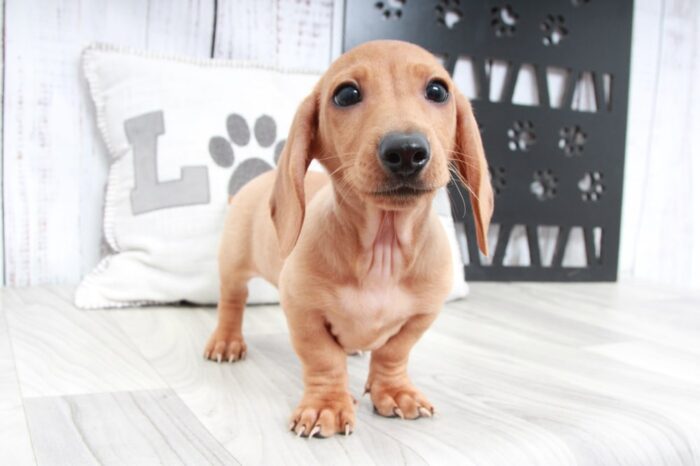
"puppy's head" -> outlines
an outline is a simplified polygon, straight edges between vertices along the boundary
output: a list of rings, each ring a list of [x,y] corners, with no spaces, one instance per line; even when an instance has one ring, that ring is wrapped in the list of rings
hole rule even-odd
[[[277,178],[270,205],[283,255],[288,255],[296,242],[304,217],[304,175],[312,159],[316,158],[328,170],[340,195],[354,197],[385,210],[409,209],[431,200],[435,192],[450,181],[450,168],[465,184],[470,192],[480,249],[487,254],[486,234],[493,207],[493,199],[487,165],[478,129],[468,100],[459,92],[446,71],[429,52],[412,44],[396,41],[375,41],[356,47],[335,61],[300,107],[296,115],[280,160]]]

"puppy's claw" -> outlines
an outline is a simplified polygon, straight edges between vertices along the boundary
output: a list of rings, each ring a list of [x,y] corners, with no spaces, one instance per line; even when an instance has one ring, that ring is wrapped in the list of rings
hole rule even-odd
[[[233,354],[231,354],[228,359],[228,363],[230,363],[234,362],[235,359]]]
[[[297,437],[301,437],[305,431],[306,429],[305,425],[302,425],[296,428],[298,429],[296,431]]]
[[[350,425],[348,422],[347,424],[345,424],[344,434],[345,436],[349,436],[351,432]]]
[[[308,436],[309,439],[313,437],[319,432],[321,431],[321,427],[320,425],[316,425],[311,431]]]
[[[222,361],[222,356],[220,353],[216,355],[217,363],[221,363]]]
[[[405,419],[404,415],[401,409],[397,407],[395,407],[393,411],[395,415],[402,419]]]
[[[418,408],[418,410],[422,418],[423,417],[432,418],[432,414],[431,411],[430,411],[424,407],[422,407],[422,406]]]
[[[295,421],[291,421],[289,425],[289,429],[290,431],[294,431],[294,427],[296,426],[296,422]]]

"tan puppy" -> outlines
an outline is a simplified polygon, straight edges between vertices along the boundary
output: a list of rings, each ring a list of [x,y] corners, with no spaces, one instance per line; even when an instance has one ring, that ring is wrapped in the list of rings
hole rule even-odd
[[[293,413],[290,426],[298,435],[321,436],[352,432],[355,422],[355,402],[348,389],[345,354],[358,350],[372,351],[367,388],[378,414],[412,419],[433,414],[433,405],[411,384],[406,371],[410,350],[438,314],[451,287],[451,260],[447,237],[431,205],[436,191],[450,181],[450,167],[469,187],[480,249],[486,254],[486,234],[493,207],[493,197],[480,136],[469,102],[462,96],[443,67],[430,53],[415,45],[396,41],[375,41],[357,47],[336,60],[298,109],[277,170],[252,179],[231,201],[220,252],[221,297],[217,327],[206,346],[205,357],[218,361],[243,359],[247,350],[241,331],[249,278],[259,275],[278,286],[294,349],[302,362],[305,388],[301,401]],[[320,161],[330,175],[306,172],[313,157]]]

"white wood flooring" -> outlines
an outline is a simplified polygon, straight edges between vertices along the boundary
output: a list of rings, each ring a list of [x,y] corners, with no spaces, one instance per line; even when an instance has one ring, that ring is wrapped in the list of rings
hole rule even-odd
[[[250,307],[244,323],[250,356],[243,362],[219,365],[201,359],[202,347],[215,323],[215,309],[190,307],[158,307],[112,311],[77,311],[71,304],[71,288],[50,287],[1,290],[0,295],[0,464],[129,464],[290,464],[581,465],[700,465],[700,295],[635,284],[472,284],[470,298],[446,305],[439,319],[413,352],[410,369],[413,379],[437,406],[436,418],[411,421],[382,418],[374,413],[368,397],[360,399],[356,434],[328,439],[299,439],[286,430],[287,417],[301,394],[300,366],[289,344],[285,319],[278,307]],[[368,356],[349,358],[351,391],[359,398],[367,372]]]

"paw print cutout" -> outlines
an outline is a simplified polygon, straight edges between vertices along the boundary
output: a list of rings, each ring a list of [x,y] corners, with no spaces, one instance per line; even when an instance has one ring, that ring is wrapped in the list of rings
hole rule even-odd
[[[527,151],[536,143],[536,135],[534,131],[534,126],[531,121],[518,120],[513,123],[512,127],[507,130],[508,141],[508,146],[511,151]]]
[[[506,179],[505,177],[506,171],[505,167],[499,167],[495,168],[490,166],[489,170],[492,186],[493,191],[496,196],[500,195],[506,188]]]
[[[460,0],[440,0],[435,8],[436,15],[438,24],[445,26],[449,29],[451,29],[462,20],[463,14],[460,8]]]
[[[585,202],[590,201],[597,202],[600,198],[605,190],[605,187],[602,181],[603,177],[602,173],[595,171],[591,172],[588,172],[579,180],[578,185],[582,199]]]
[[[516,28],[516,24],[519,18],[518,14],[516,14],[510,5],[505,5],[503,6],[491,8],[491,25],[495,35],[498,37],[510,37],[514,35]]]
[[[566,19],[561,15],[556,15],[549,14],[541,24],[540,27],[544,34],[542,41],[545,46],[556,46],[568,35],[568,31],[564,24]]]
[[[530,186],[530,190],[535,197],[540,201],[544,201],[552,199],[557,196],[557,190],[558,180],[550,168],[546,170],[538,170],[533,175],[533,181]]]
[[[228,138],[221,136],[213,136],[209,141],[209,154],[216,165],[222,168],[229,168],[233,166],[236,158],[234,150],[238,150],[249,145],[251,138],[251,131],[247,121],[241,115],[233,113],[227,117],[226,126]],[[268,162],[260,158],[248,158],[240,163],[233,172],[228,185],[228,194],[232,196],[249,181],[264,172],[274,168]],[[267,115],[262,115],[255,121],[252,134],[259,147],[264,148],[271,148],[274,144],[273,160],[276,165],[282,151],[285,141],[281,140],[275,144],[277,136],[277,127],[273,118]]]
[[[558,146],[564,153],[568,157],[582,155],[587,138],[587,136],[578,125],[571,126],[562,128],[559,133],[560,138],[559,139]]]
[[[402,16],[402,10],[407,0],[386,0],[384,1],[379,1],[375,3],[375,9],[379,10],[382,16],[385,20],[394,19],[400,19]]]

